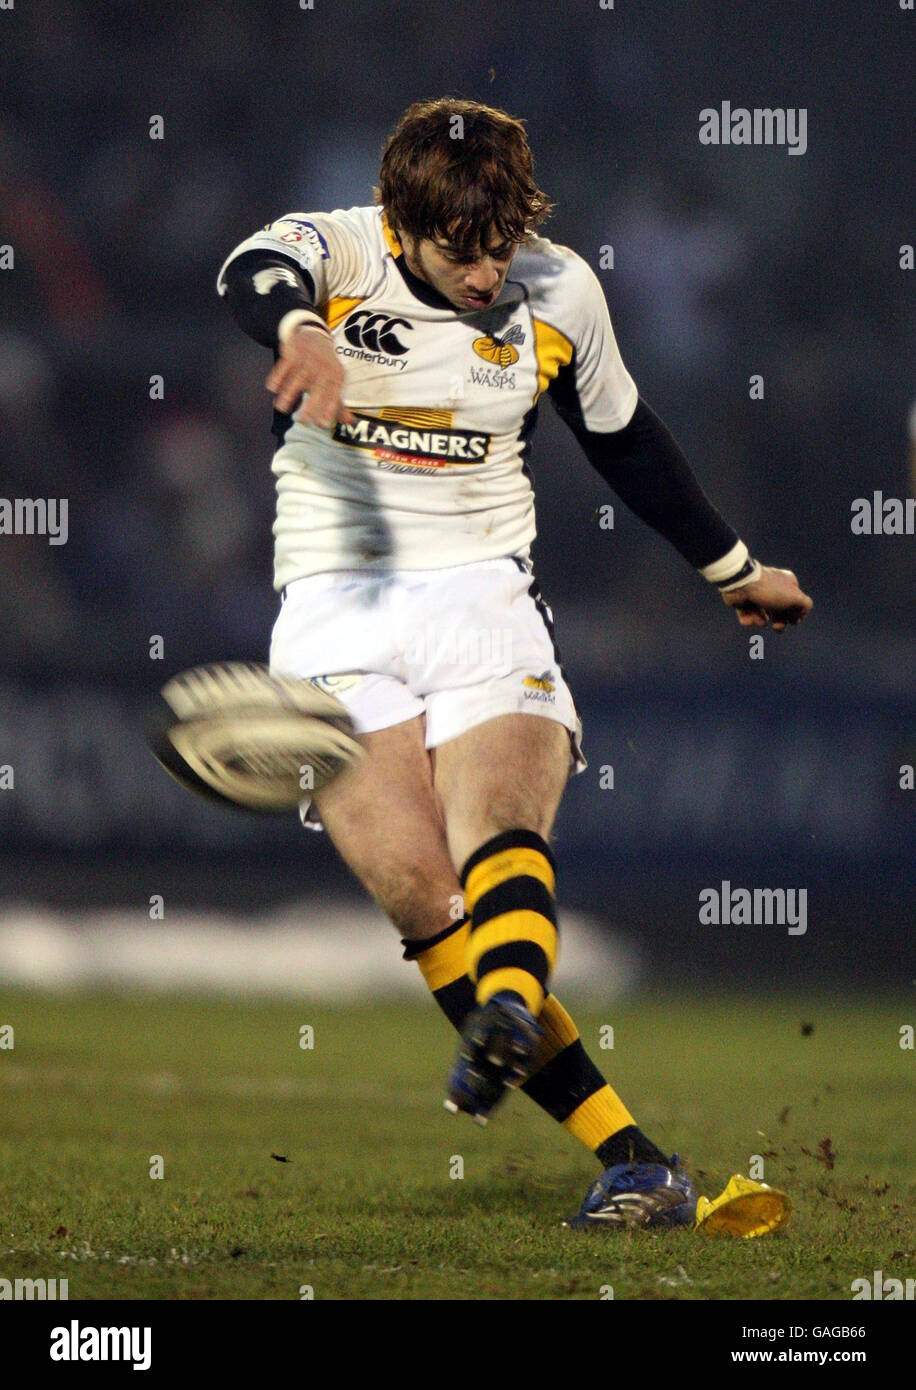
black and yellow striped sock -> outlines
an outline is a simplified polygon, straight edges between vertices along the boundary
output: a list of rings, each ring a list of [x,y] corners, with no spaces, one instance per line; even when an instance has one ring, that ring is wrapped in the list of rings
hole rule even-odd
[[[543,1037],[536,1070],[520,1089],[595,1154],[603,1167],[634,1160],[667,1163],[663,1154],[638,1129],[632,1116],[586,1053],[572,1018],[553,994],[546,994],[539,1017]],[[437,1003],[457,1031],[477,1003],[475,987],[467,972],[466,963],[470,924],[466,918],[424,942],[403,941],[405,959],[416,961]]]
[[[540,1014],[557,951],[554,861],[544,838],[529,830],[509,830],[493,837],[468,858],[460,877],[471,928],[467,948],[466,971],[476,986],[476,1003],[483,1004],[496,993],[509,991],[517,995],[536,1018]]]

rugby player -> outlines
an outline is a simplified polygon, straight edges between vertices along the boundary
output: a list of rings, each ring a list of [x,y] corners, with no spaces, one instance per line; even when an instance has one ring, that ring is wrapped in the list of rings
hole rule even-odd
[[[527,457],[539,401],[548,394],[590,462],[636,515],[664,536],[749,628],[797,624],[813,606],[791,571],[763,566],[706,498],[679,447],[639,393],[620,356],[600,284],[584,259],[536,234],[551,205],[536,183],[524,125],[501,111],[474,102],[446,99],[412,104],[385,145],[374,206],[286,214],[236,247],[219,272],[218,287],[240,328],[275,354],[266,385],[275,398],[275,587],[283,597],[269,647],[271,670],[313,680],[348,706],[368,756],[302,805],[302,821],[323,824],[340,854],[391,920],[461,1041],[445,1104],[484,1122],[507,1088],[517,1085],[596,1155],[603,1170],[573,1223],[680,1225],[694,1220],[696,1193],[687,1172],[649,1139],[589,1058],[572,1019],[549,988],[558,943],[551,828],[568,776],[583,769],[579,719],[554,646],[551,616],[533,575],[534,501]]]

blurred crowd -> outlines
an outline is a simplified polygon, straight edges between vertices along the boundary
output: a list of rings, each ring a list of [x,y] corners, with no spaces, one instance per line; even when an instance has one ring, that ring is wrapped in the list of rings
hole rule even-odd
[[[625,28],[596,30],[596,4],[490,6],[421,3],[389,4],[198,3],[193,6],[45,0],[0,15],[0,244],[13,246],[16,266],[0,273],[0,444],[3,497],[68,497],[69,542],[53,548],[34,537],[0,536],[0,663],[5,670],[114,675],[146,666],[151,636],[164,636],[169,669],[218,656],[263,657],[277,601],[271,586],[270,399],[262,386],[271,358],[234,328],[214,289],[220,262],[254,228],[293,208],[323,209],[369,202],[382,140],[409,99],[450,92],[491,101],[527,118],[539,180],[557,205],[544,233],[579,250],[602,278],[623,354],[641,389],[680,439],[713,498],[763,558],[793,565],[816,593],[841,609],[846,631],[894,636],[910,550],[905,540],[850,538],[849,503],[877,488],[902,497],[908,487],[906,422],[913,399],[911,285],[897,255],[913,228],[902,207],[911,156],[881,94],[897,56],[866,37],[856,61],[856,114],[849,119],[844,25],[814,27],[796,43],[771,32],[764,68],[721,0],[672,6],[668,24],[634,11]],[[659,653],[697,608],[686,585],[658,604],[660,551],[623,526],[602,584],[587,578],[608,563],[608,537],[592,522],[596,493],[573,443],[550,429],[547,449],[535,441],[533,469],[542,505],[541,582],[577,637],[582,660],[602,660],[583,638],[607,611],[624,632],[650,635]],[[696,138],[697,111],[729,94],[750,104],[810,104],[808,154],[703,148]],[[549,37],[561,8],[567,27],[562,45]],[[764,400],[749,399],[750,375],[763,376]],[[149,138],[151,116],[164,118],[164,140]],[[614,269],[599,268],[605,246],[613,246]]]

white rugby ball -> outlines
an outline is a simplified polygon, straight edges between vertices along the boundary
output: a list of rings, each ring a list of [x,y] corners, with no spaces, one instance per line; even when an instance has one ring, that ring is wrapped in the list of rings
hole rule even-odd
[[[261,811],[286,811],[294,808],[313,791],[320,790],[363,753],[348,711],[341,702],[306,679],[271,674],[265,664],[229,661],[199,666],[177,675],[165,685],[147,728],[148,740],[155,757],[180,784],[208,799]]]

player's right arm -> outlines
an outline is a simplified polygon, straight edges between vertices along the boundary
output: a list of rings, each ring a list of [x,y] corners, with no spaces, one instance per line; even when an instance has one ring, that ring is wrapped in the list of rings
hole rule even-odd
[[[303,424],[311,423],[323,429],[330,429],[335,422],[354,423],[356,418],[343,402],[344,369],[339,360],[327,329],[303,320],[294,326],[287,337],[280,336],[277,359],[265,382],[266,389],[274,394],[274,407],[282,413],[290,413],[305,393],[309,401],[294,417]]]
[[[218,289],[240,327],[255,340],[273,349],[276,359],[264,385],[274,394],[276,410],[288,414],[307,393],[308,403],[297,413],[296,420],[329,429],[337,420],[352,424],[354,417],[343,402],[344,372],[320,308],[340,287],[342,280],[352,278],[358,263],[358,249],[330,216],[289,214],[242,243],[228,258],[218,276]]]

